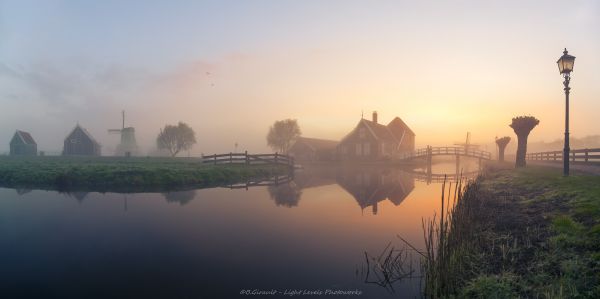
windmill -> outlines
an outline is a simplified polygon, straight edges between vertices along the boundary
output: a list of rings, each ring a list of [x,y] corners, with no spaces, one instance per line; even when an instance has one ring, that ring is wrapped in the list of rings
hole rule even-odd
[[[120,156],[129,156],[137,154],[138,148],[135,137],[135,131],[134,127],[125,127],[125,111],[122,111],[122,129],[109,129],[108,132],[110,134],[121,134],[121,139],[120,143],[117,147],[115,155]]]
[[[454,145],[456,145],[464,147],[466,153],[469,149],[475,149],[479,148],[480,145],[471,143],[471,133],[469,132],[467,132],[466,139],[464,143],[454,143]]]

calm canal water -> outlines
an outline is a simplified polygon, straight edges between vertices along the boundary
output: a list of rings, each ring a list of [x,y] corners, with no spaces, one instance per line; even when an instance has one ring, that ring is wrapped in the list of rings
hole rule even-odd
[[[293,181],[277,186],[252,187],[245,189],[215,188],[180,192],[124,194],[79,193],[63,194],[49,191],[0,189],[0,293],[2,298],[36,297],[41,298],[245,298],[305,297],[284,295],[288,291],[361,291],[361,296],[312,296],[308,297],[363,298],[413,298],[419,295],[419,279],[404,280],[394,284],[395,294],[377,285],[365,283],[359,269],[365,264],[364,252],[374,255],[381,253],[390,241],[395,246],[403,245],[396,236],[400,235],[417,247],[423,248],[421,220],[439,212],[441,184],[422,181],[422,176],[410,174],[400,169],[307,169],[297,172]],[[251,296],[239,295],[244,290],[280,291],[279,296]],[[454,163],[434,165],[434,173],[454,173]],[[414,253],[415,267],[418,272],[418,257]]]

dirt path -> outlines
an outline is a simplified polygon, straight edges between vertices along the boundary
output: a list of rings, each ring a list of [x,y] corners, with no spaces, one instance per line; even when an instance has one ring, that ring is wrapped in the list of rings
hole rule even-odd
[[[596,175],[600,175],[600,165],[596,164],[574,164],[570,163],[570,170],[582,173]],[[558,168],[562,168],[563,166],[562,161],[553,162],[551,161],[527,161],[528,164],[533,165],[545,166],[549,167]]]

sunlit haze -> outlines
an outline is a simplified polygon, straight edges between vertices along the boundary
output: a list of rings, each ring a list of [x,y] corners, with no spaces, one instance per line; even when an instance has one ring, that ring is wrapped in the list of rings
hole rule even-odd
[[[541,121],[530,136],[530,141],[550,141],[562,138],[564,130],[564,94],[556,63],[565,47],[577,58],[571,82],[571,134],[577,138],[600,133],[597,116],[600,106],[600,2],[594,1],[164,1],[160,4],[149,1],[0,1],[0,141],[0,153],[8,152],[10,139],[17,129],[31,132],[43,152],[60,152],[64,138],[79,121],[103,146],[103,154],[111,154],[119,141],[118,136],[108,134],[107,130],[121,127],[121,109],[126,111],[126,124],[135,127],[139,144],[145,154],[154,151],[156,135],[164,125],[185,121],[196,131],[198,142],[190,154],[229,152],[238,143],[241,150],[263,152],[268,150],[265,138],[269,127],[275,120],[290,118],[298,120],[303,136],[339,140],[356,126],[362,115],[370,119],[372,110],[378,111],[380,122],[387,123],[396,116],[402,118],[416,134],[416,146],[445,145],[464,140],[466,132],[470,131],[474,143],[491,144],[496,136],[515,136],[508,124],[516,115],[533,115]]]

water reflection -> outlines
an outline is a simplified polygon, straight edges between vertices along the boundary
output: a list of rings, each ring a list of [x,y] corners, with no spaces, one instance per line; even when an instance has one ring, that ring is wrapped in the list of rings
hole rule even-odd
[[[143,193],[131,194],[74,192],[66,194],[50,191],[33,191],[20,196],[12,189],[0,189],[0,258],[3,262],[0,278],[0,293],[10,299],[26,290],[39,290],[35,297],[43,297],[53,291],[60,298],[111,297],[121,293],[123,297],[200,298],[244,298],[239,295],[240,289],[334,289],[363,291],[361,298],[392,298],[384,288],[356,276],[355,271],[364,260],[366,252],[377,258],[387,244],[399,234],[419,248],[423,248],[421,220],[439,212],[439,186],[424,184],[405,170],[392,168],[338,167],[299,170],[293,176],[246,182],[235,186],[163,193]],[[393,287],[401,297],[418,297],[420,289],[414,280],[395,280],[404,277],[405,272],[393,272],[397,263],[389,263]]]
[[[31,192],[33,190],[31,189],[15,189],[16,193],[19,195],[23,195]]]
[[[68,197],[76,199],[79,203],[82,203],[87,196],[88,196],[89,192],[65,192],[62,194],[66,194]]]
[[[163,193],[163,195],[167,202],[172,203],[178,203],[182,206],[185,205],[191,201],[196,197],[196,190],[189,190],[187,191],[179,191],[173,192]]]
[[[373,215],[377,215],[378,203],[382,201],[388,200],[396,206],[400,205],[414,188],[414,180],[411,174],[397,169],[385,168],[310,168],[295,173],[292,178],[281,183],[276,184],[274,179],[270,182],[273,184],[268,187],[268,191],[277,206],[292,207],[296,207],[301,199],[303,189],[316,187],[334,184],[338,185],[355,199],[361,210],[371,207]]]
[[[340,172],[337,177],[337,183],[345,190],[353,196],[362,210],[371,206],[372,214],[376,215],[378,211],[378,203],[388,200],[396,206],[400,205],[405,198],[409,195],[414,188],[414,178],[409,174],[405,172],[393,169],[364,169]]]
[[[286,183],[278,185],[273,185],[268,187],[268,191],[270,196],[275,202],[276,206],[293,207],[297,206],[302,194],[302,189],[293,181],[291,181]]]

